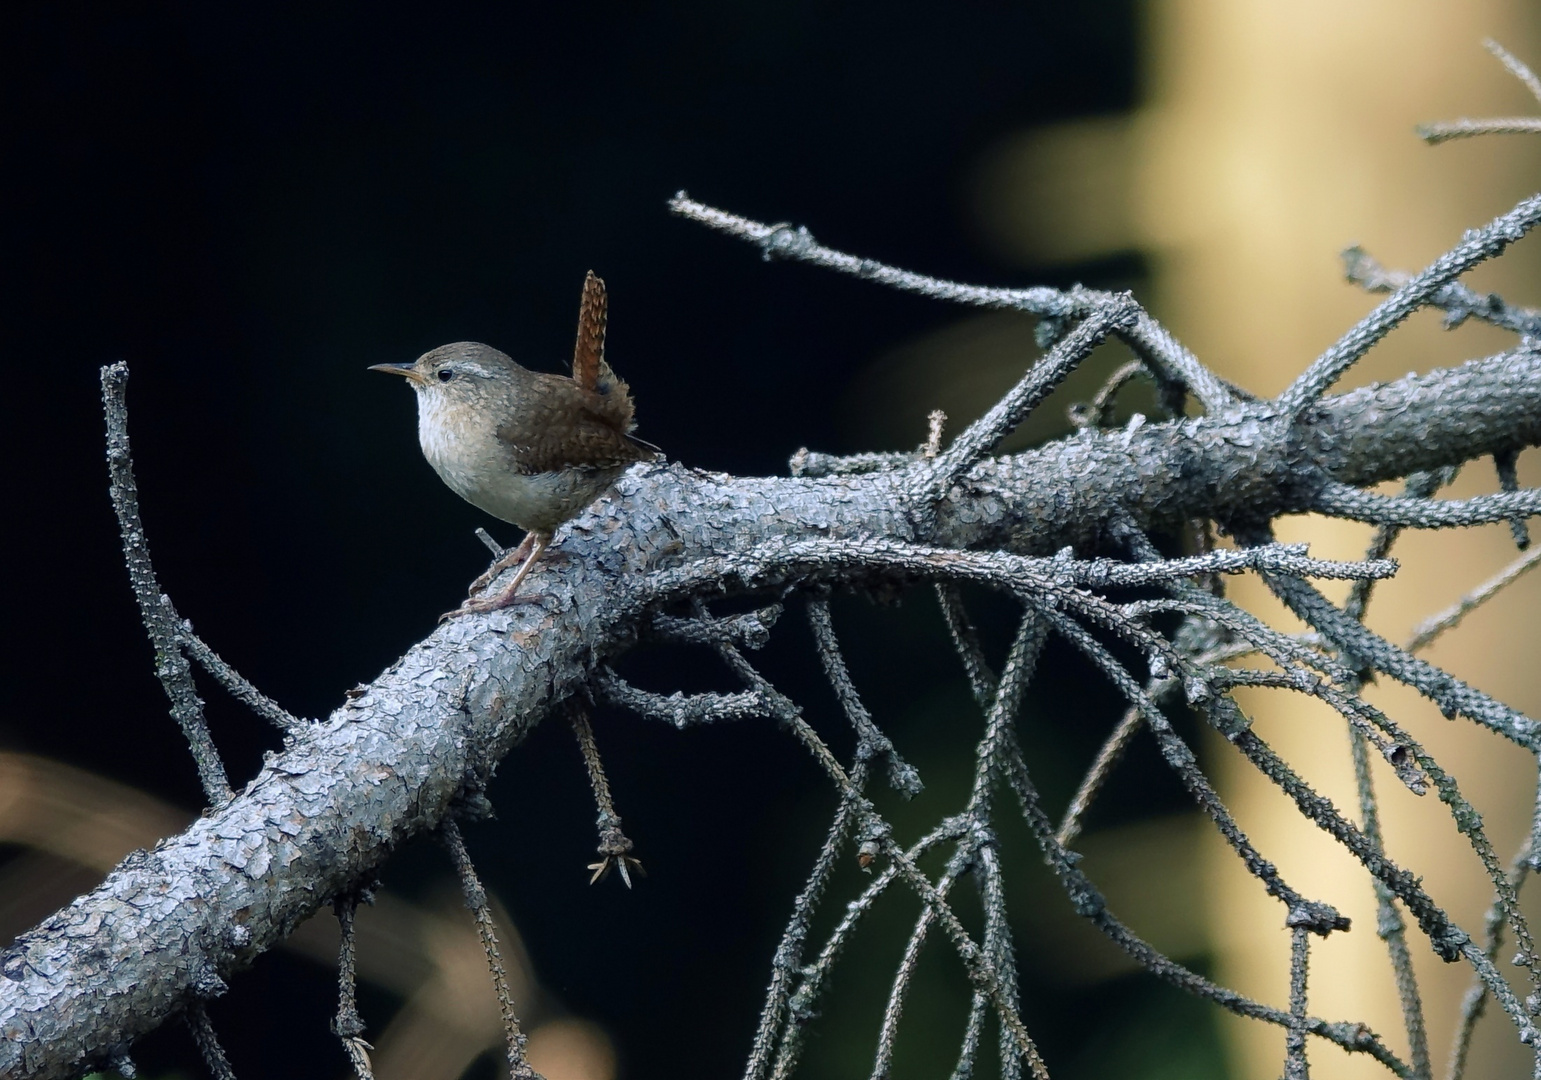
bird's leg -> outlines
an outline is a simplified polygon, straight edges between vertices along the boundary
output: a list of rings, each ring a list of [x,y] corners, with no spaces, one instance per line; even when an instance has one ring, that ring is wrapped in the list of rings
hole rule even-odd
[[[533,566],[547,549],[552,535],[548,533],[532,531],[526,535],[530,550],[510,583],[491,598],[469,598],[462,606],[441,616],[441,620],[468,614],[491,612],[532,598],[515,596],[520,585]],[[526,545],[522,544],[518,550],[523,550]],[[506,560],[500,559],[500,564]]]
[[[499,574],[527,558],[535,541],[535,532],[527,531],[522,542],[516,548],[506,549],[488,569],[471,583],[467,596],[474,596],[486,588]]]

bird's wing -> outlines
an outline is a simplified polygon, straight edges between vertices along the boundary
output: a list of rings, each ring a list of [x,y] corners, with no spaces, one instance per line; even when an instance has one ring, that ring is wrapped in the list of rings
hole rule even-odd
[[[519,468],[527,473],[552,471],[573,466],[609,468],[657,458],[657,448],[630,437],[632,406],[623,382],[607,394],[584,389],[568,377],[534,372],[534,378],[517,415],[506,418],[496,431],[500,440],[516,451]]]

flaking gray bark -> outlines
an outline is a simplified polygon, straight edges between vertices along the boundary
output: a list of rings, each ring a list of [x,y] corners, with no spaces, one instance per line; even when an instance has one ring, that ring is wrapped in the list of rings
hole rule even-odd
[[[66,1077],[108,1060],[191,1002],[220,995],[227,979],[329,901],[366,883],[398,844],[434,828],[550,710],[585,684],[596,664],[628,648],[659,606],[682,599],[778,590],[822,576],[851,582],[863,550],[891,543],[1049,555],[1067,544],[1088,552],[1128,524],[1159,532],[1201,517],[1245,527],[1312,507],[1336,484],[1364,485],[1541,442],[1541,355],[1523,350],[1327,399],[1292,424],[1269,403],[1240,403],[1224,415],[1081,433],[1030,452],[981,462],[934,505],[926,494],[938,459],[919,457],[877,472],[759,479],[732,478],[673,465],[635,468],[609,497],[557,535],[570,560],[544,567],[527,587],[541,602],[446,623],[323,722],[297,727],[251,782],[180,835],[127,857],[103,884],[24,935],[0,957],[0,1076]],[[854,554],[838,575],[804,549],[838,541]],[[799,463],[806,474],[828,469],[833,461],[806,454]]]

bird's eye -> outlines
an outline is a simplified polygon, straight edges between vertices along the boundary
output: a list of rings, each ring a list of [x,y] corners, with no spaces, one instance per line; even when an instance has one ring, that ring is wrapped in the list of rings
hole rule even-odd
[[[455,376],[454,370],[449,368],[443,368],[438,371],[437,376],[440,381],[446,383],[452,380]]]

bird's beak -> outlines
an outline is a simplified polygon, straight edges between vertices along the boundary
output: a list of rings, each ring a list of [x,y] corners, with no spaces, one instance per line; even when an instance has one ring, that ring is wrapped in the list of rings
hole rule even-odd
[[[394,374],[406,377],[414,383],[419,384],[423,383],[422,377],[418,372],[414,363],[400,363],[392,364],[388,363],[369,366],[368,370]]]

